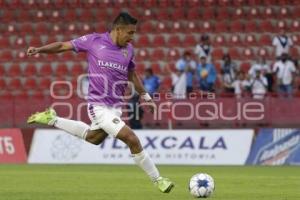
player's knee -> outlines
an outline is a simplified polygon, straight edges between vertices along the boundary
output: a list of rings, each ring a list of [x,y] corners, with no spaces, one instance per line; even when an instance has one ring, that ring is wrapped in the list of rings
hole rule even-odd
[[[87,134],[85,139],[90,143],[97,145],[101,143],[103,141],[99,140],[99,137],[98,139],[97,134],[89,131]]]
[[[88,133],[85,139],[86,141],[90,143],[95,144],[96,141],[95,140],[93,136],[89,134]]]

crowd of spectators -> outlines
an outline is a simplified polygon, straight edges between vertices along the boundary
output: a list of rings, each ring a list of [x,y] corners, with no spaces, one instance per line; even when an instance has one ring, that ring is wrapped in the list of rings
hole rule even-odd
[[[186,98],[192,92],[198,91],[205,92],[215,92],[218,94],[223,94],[229,96],[235,96],[238,98],[245,96],[251,96],[256,99],[262,99],[268,94],[292,97],[293,93],[295,80],[298,75],[297,62],[289,54],[291,48],[293,48],[293,43],[291,39],[286,33],[283,27],[279,34],[273,38],[272,45],[274,46],[275,56],[272,63],[268,63],[264,56],[259,57],[251,63],[250,69],[242,69],[231,57],[229,53],[224,54],[221,65],[219,70],[216,69],[212,55],[213,48],[210,41],[210,37],[206,35],[201,36],[200,42],[195,47],[195,52],[185,51],[179,60],[175,63],[175,69],[172,70],[169,65],[165,66],[167,76],[171,77],[172,86],[171,90],[175,98]],[[159,91],[159,87],[160,81],[158,76],[153,75],[151,68],[146,70],[145,77],[143,81],[146,89],[151,94]]]

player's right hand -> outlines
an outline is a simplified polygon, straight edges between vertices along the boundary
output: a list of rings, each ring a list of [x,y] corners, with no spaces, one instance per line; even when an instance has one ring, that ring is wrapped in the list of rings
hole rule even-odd
[[[38,54],[36,53],[40,53],[39,52],[38,48],[34,47],[29,47],[27,51],[27,56],[32,56]]]

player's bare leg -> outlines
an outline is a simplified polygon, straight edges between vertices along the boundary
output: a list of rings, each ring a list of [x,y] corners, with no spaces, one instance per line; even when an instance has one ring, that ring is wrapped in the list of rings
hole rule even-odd
[[[93,144],[99,144],[107,137],[107,133],[101,129],[95,130],[90,130],[90,127],[86,124],[80,121],[76,121],[62,118],[56,116],[55,110],[50,108],[45,111],[40,113],[36,113],[29,117],[27,121],[29,123],[37,123],[41,124],[54,126],[67,132],[75,136],[85,140]],[[137,165],[141,167],[148,175],[157,186],[160,191],[166,193],[170,192],[174,185],[171,181],[166,178],[160,177],[158,170],[153,162],[147,153],[143,149],[138,138],[130,128],[126,124],[118,133],[116,137],[121,140],[128,145],[132,154],[133,158]]]
[[[116,137],[124,142],[129,148],[132,154],[137,154],[143,151],[143,149],[138,138],[130,128],[126,125],[120,130]]]
[[[85,139],[86,141],[91,143],[97,145],[101,144],[106,138],[108,135],[104,130],[100,129],[98,130],[88,130],[88,132]]]
[[[63,130],[73,135],[82,139],[86,140],[86,141],[96,145],[100,144],[108,135],[105,131],[101,129],[97,130],[90,130],[88,125],[80,121],[71,120],[58,117],[57,116],[55,110],[51,108],[43,112],[33,114],[28,118],[27,122],[31,124],[32,123],[37,123],[46,125],[55,126],[55,127]]]
[[[126,125],[118,132],[118,133],[116,137],[121,140],[128,145],[132,154],[134,160],[137,165],[142,168],[156,185],[161,192],[168,193],[171,191],[174,186],[174,185],[169,179],[161,177],[158,170],[150,157],[147,153],[148,152],[144,151],[138,138],[130,128]]]

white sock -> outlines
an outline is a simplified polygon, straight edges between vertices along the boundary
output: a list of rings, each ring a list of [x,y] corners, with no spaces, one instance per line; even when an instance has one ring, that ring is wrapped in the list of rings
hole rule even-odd
[[[53,124],[55,127],[63,130],[69,133],[70,134],[85,140],[88,130],[90,127],[86,124],[80,121],[71,120],[63,118],[57,117],[56,118]]]
[[[159,172],[151,158],[149,156],[147,152],[143,150],[143,151],[137,154],[133,154],[133,159],[137,165],[143,169],[147,174],[153,182],[157,180],[160,176]]]

